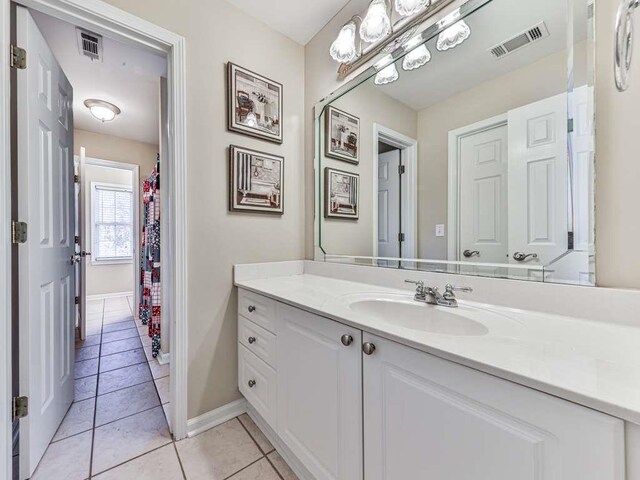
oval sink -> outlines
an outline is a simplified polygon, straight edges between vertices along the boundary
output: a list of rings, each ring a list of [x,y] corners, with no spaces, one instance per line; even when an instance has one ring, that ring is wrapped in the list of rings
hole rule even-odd
[[[469,317],[475,314],[473,310],[463,306],[452,308],[430,305],[400,298],[396,299],[386,298],[371,298],[350,302],[347,307],[354,312],[379,319],[392,324],[410,329],[445,335],[462,336],[478,336],[485,335],[490,331],[485,325]]]

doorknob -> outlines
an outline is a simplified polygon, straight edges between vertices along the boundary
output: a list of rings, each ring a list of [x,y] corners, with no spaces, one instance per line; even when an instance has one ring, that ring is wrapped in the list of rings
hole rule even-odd
[[[475,256],[480,256],[480,252],[476,250],[472,251],[471,251],[467,249],[463,253],[464,257],[469,258]]]
[[[534,259],[539,257],[536,253],[532,253],[526,254],[522,252],[515,252],[513,256],[513,259],[520,262],[527,260],[528,258],[532,258]]]
[[[91,256],[91,252],[82,251],[77,254],[81,257]]]

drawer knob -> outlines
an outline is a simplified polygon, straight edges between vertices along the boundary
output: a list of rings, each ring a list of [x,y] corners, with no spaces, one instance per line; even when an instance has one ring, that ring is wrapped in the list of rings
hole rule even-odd
[[[256,337],[250,336],[252,337],[248,337],[248,341],[251,345],[252,344],[256,342]]]
[[[367,355],[372,355],[374,352],[376,348],[374,344],[369,342],[365,342],[363,345],[363,352]]]
[[[353,337],[351,335],[347,334],[341,336],[341,343],[345,346],[349,346],[351,345],[353,341]]]
[[[251,313],[255,311],[256,309],[256,307],[252,305],[248,306],[248,311]]]
[[[253,388],[256,384],[256,381],[252,379],[253,380],[249,380],[248,383],[249,388]]]

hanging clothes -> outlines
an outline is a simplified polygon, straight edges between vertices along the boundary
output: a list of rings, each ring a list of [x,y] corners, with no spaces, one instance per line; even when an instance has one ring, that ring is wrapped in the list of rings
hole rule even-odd
[[[160,350],[161,290],[160,263],[160,159],[158,153],[156,165],[151,175],[143,183],[143,202],[144,208],[141,241],[141,264],[139,317],[143,324],[149,326],[149,335],[152,339],[152,354],[155,358]]]

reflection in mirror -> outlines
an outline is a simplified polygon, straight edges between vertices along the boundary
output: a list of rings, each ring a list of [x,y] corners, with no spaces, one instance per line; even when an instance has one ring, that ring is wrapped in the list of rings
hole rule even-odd
[[[478,8],[425,41],[410,40],[405,46],[406,55],[390,65],[383,64],[368,80],[329,102],[318,121],[317,140],[320,173],[342,171],[348,176],[317,182],[322,190],[318,208],[320,247],[328,260],[553,282],[594,284],[593,151],[593,11],[591,0],[493,0],[477,2]],[[341,211],[358,211],[358,215],[332,215]]]

